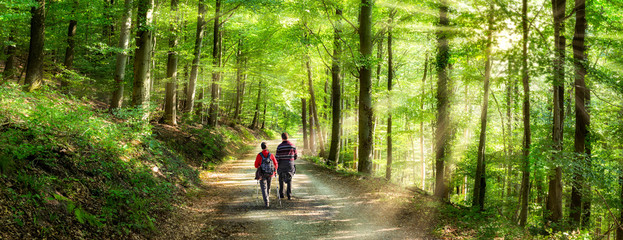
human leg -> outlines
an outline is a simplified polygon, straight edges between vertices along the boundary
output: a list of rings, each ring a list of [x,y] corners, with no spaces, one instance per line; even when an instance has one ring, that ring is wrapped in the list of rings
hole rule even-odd
[[[262,194],[264,202],[266,207],[269,207],[269,199],[267,183],[269,183],[266,178],[262,178],[260,181],[260,187]]]

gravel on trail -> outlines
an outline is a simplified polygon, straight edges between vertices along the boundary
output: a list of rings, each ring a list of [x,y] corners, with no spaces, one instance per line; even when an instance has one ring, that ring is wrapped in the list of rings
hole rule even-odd
[[[260,152],[259,143],[257,148],[239,159],[226,162],[210,172],[203,172],[201,178],[206,186],[164,224],[157,239],[348,239],[433,239],[421,228],[412,223],[426,221],[410,214],[405,216],[400,204],[393,200],[401,198],[408,199],[408,190],[379,186],[372,190],[368,186],[361,187],[363,181],[379,181],[377,185],[388,185],[373,178],[342,176],[322,167],[301,159],[296,160],[297,172],[292,181],[292,200],[282,199],[280,205],[277,195],[278,178],[273,178],[270,193],[270,208],[264,207],[258,183],[254,179],[255,173],[254,162],[256,154]],[[273,153],[280,141],[268,141],[268,150]]]

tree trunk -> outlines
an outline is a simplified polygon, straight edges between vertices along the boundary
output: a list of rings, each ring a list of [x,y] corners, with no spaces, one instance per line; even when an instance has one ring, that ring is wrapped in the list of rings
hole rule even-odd
[[[311,100],[310,100],[308,105],[309,119],[309,145],[312,156],[313,155],[316,153],[315,140],[315,133],[314,129],[315,121],[313,111],[313,105]]]
[[[250,126],[250,128],[255,129],[257,129],[257,127],[259,119],[259,107],[261,98],[262,82],[262,78],[260,78],[258,86],[258,92],[255,110],[254,116],[252,122]]]
[[[307,131],[308,133],[307,126],[307,105],[306,100],[305,98],[301,98],[302,106],[302,117],[301,115],[303,127],[304,149],[303,147],[304,150],[308,150],[309,148],[309,143],[308,136]]]
[[[491,71],[491,56],[493,24],[493,6],[491,2],[488,19],[487,44],[485,51],[485,67],[484,90],[484,94],[481,113],[481,124],[477,157],[477,165],[475,177],[472,206],[477,207],[480,211],[484,210],[484,204],[486,189],[486,168],[485,151],[486,141],[487,121],[488,105]]]
[[[342,25],[341,21],[342,9],[336,9],[337,20],[334,32],[334,42],[333,40],[334,47],[333,51],[331,75],[332,79],[331,86],[331,99],[332,117],[331,140],[331,144],[328,159],[328,163],[337,166],[339,161],[341,130],[342,132],[341,123],[341,102],[342,102],[340,81],[341,83],[341,68],[342,46],[341,39]]]
[[[392,170],[392,163],[393,159],[392,152],[392,105],[391,96],[394,74],[393,60],[392,43],[392,29],[393,19],[395,15],[396,11],[392,9],[389,14],[388,34],[387,38],[388,60],[388,86],[387,84],[388,94],[389,112],[387,120],[387,152],[386,171],[386,175],[385,177],[388,181],[391,180]]]
[[[24,90],[31,91],[38,89],[42,85],[43,71],[45,28],[45,16],[46,18],[45,0],[37,0],[36,5],[31,8],[31,13],[32,15],[31,20],[30,39],[29,52],[26,70],[25,83]]]
[[[142,118],[147,119],[150,96],[150,71],[152,52],[153,39],[152,24],[154,0],[140,0],[138,5],[137,20],[137,49],[135,50],[134,67],[134,81],[132,97],[132,104],[133,106],[142,108],[145,112]]]
[[[167,80],[165,88],[165,104],[164,123],[171,125],[177,125],[176,118],[177,120],[177,111],[176,104],[175,100],[177,99],[177,75],[178,55],[177,51],[178,37],[179,15],[178,10],[178,6],[179,0],[171,0],[171,10],[175,16],[173,20],[171,21],[170,26],[171,35],[169,41],[169,49],[167,63]]]
[[[77,24],[77,20],[75,19],[71,19],[69,23],[67,34],[67,44],[64,61],[64,65],[66,69],[68,69],[72,68],[75,54],[75,40],[74,38],[76,34]],[[62,78],[61,83],[61,88],[67,88],[69,83]],[[72,18],[75,18],[75,8],[77,8],[77,2],[74,2],[74,6],[72,10]]]
[[[574,149],[577,155],[576,162],[576,166],[579,166],[574,173],[571,197],[570,218],[573,226],[577,227],[581,219],[582,228],[588,228],[590,217],[590,196],[583,197],[585,193],[590,193],[590,185],[586,184],[582,173],[591,172],[590,165],[590,141],[589,136],[590,116],[587,107],[590,98],[590,94],[585,82],[587,56],[586,55],[585,39],[587,24],[585,10],[585,0],[575,0],[575,7],[576,17],[575,32],[572,44],[573,49],[575,72],[575,109],[576,121]]]
[[[553,134],[554,154],[552,161],[558,158],[562,158],[563,144],[564,105],[564,68],[566,39],[562,33],[564,33],[564,21],[566,4],[566,0],[552,0],[554,23],[554,38],[556,55],[554,61],[554,76],[553,80],[554,92]],[[553,223],[555,225],[559,223],[562,218],[562,167],[555,165],[549,176],[549,188],[547,200],[547,208],[546,220]]]
[[[523,99],[523,110],[522,108],[523,116],[523,151],[522,149],[523,157],[522,175],[521,188],[521,199],[520,204],[521,208],[519,216],[519,220],[520,226],[525,227],[527,220],[528,206],[528,202],[530,190],[530,163],[529,159],[531,144],[530,106],[530,87],[528,63],[528,36],[529,32],[528,28],[527,7],[527,0],[522,0],[522,78],[523,90],[524,94]]]
[[[206,8],[203,0],[199,0],[198,7],[197,25],[195,43],[194,53],[194,57],[192,63],[190,77],[188,81],[188,87],[186,96],[185,107],[184,112],[192,113],[194,107],[196,90],[197,80],[199,67],[201,56],[202,41],[204,37],[205,27],[206,23],[205,20]]]
[[[423,118],[420,124],[420,158],[422,162],[421,172],[422,184],[422,190],[426,190],[426,162],[424,156],[424,121]],[[426,79],[428,71],[428,65],[429,57],[427,52],[424,64],[424,71],[422,81],[422,90],[420,110],[423,114],[424,112],[424,101],[425,87]]]
[[[313,85],[312,71],[311,66],[311,60],[308,56],[307,66],[308,72],[308,79],[310,98],[310,116],[313,116],[313,122],[310,119],[310,125],[314,123],[316,135],[312,137],[316,139],[318,143],[320,149],[319,153],[320,157],[325,155],[324,144],[322,140],[322,135],[320,126],[320,122],[318,117],[315,93]],[[312,145],[315,151],[315,141]],[[310,126],[310,130],[314,128]]]
[[[7,59],[5,63],[5,67],[3,71],[3,78],[1,82],[0,80],[0,83],[4,83],[11,79],[15,78],[16,76],[15,66],[16,52],[16,47],[15,36],[17,33],[16,28],[12,28],[9,37],[9,44],[7,47],[6,53],[7,55]]]
[[[262,122],[261,129],[264,129],[265,128],[266,116],[267,105],[267,101],[265,98],[264,102]]]
[[[359,157],[358,172],[368,174],[372,174],[372,162],[371,157],[373,142],[374,117],[371,96],[371,73],[372,43],[372,22],[371,17],[373,4],[373,0],[361,0],[359,20],[359,32],[360,54],[364,60],[363,64],[359,69],[359,78],[360,82],[359,95],[359,112],[358,137],[359,143],[358,151]]]
[[[239,39],[236,54],[236,94],[234,111],[234,116],[233,120],[237,123],[239,120],[239,115],[241,108],[241,101],[243,97],[242,84],[242,59],[243,57],[242,52],[242,48],[243,44],[242,39]]]
[[[222,63],[222,34],[220,30],[221,23],[219,18],[221,6],[221,0],[216,0],[215,7],[215,13],[213,37],[213,50],[212,54],[213,60],[213,67],[216,69],[220,68]],[[213,70],[212,77],[212,83],[211,94],[212,100],[209,108],[208,119],[208,125],[214,126],[218,125],[219,105],[220,97],[220,85],[219,83],[221,76],[220,70]]]
[[[445,169],[445,162],[449,148],[450,125],[449,116],[449,92],[448,85],[449,79],[447,69],[450,56],[448,40],[449,33],[446,29],[449,25],[449,20],[447,15],[448,11],[448,6],[446,0],[440,0],[439,13],[440,18],[439,25],[440,29],[436,32],[438,43],[437,64],[437,73],[438,77],[436,98],[437,100],[437,110],[435,136],[435,157],[436,161],[435,168],[435,186],[434,195],[439,198],[443,199],[447,199],[448,192],[447,177],[444,173]]]
[[[110,110],[121,108],[123,100],[124,84],[125,73],[127,62],[127,53],[126,53],[129,43],[130,31],[132,20],[133,0],[125,0],[124,7],[124,11],[122,20],[121,25],[119,41],[117,46],[121,51],[117,53],[114,77],[115,85],[110,104],[109,109]]]

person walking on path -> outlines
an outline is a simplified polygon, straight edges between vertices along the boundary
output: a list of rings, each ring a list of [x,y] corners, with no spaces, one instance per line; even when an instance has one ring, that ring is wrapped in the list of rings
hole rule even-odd
[[[255,164],[255,168],[257,168],[256,175],[256,179],[260,181],[260,186],[262,193],[263,198],[265,205],[265,207],[269,208],[269,196],[272,178],[275,176],[278,165],[275,156],[268,151],[265,142],[261,143],[262,152],[258,153],[256,157]]]
[[[285,132],[281,134],[282,138],[282,143],[277,147],[276,152],[276,157],[278,161],[279,166],[277,171],[279,175],[279,190],[280,198],[284,198],[284,183],[288,184],[287,185],[286,195],[289,201],[291,198],[291,181],[295,171],[294,159],[295,161],[298,158],[296,148],[288,139],[289,135]]]

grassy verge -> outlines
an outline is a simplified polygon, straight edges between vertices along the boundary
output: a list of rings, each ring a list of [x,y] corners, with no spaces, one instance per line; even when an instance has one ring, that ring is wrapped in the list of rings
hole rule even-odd
[[[218,128],[209,130],[198,127],[181,127],[176,130],[190,138],[165,138],[161,131],[141,119],[141,111],[121,109],[112,115],[94,107],[93,103],[85,99],[72,98],[46,89],[31,93],[22,92],[17,86],[0,86],[0,182],[3,186],[0,191],[0,238],[48,238],[56,236],[71,236],[79,238],[123,238],[130,235],[147,237],[157,231],[158,220],[167,217],[186,192],[200,187],[199,175],[197,165],[205,167],[219,161],[255,136],[247,129]]]

